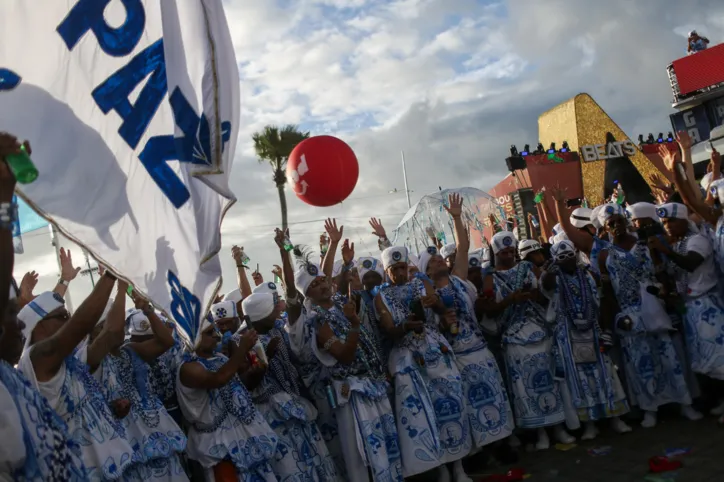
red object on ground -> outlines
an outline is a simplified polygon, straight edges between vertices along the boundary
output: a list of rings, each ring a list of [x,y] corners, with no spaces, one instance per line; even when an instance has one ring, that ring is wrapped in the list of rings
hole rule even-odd
[[[682,462],[677,460],[671,460],[664,456],[656,456],[649,459],[649,468],[652,473],[658,473],[676,470],[682,467]]]
[[[479,480],[478,482],[518,482],[523,480],[526,473],[525,470],[518,468],[513,468],[505,474],[495,474],[487,476]]]
[[[676,60],[672,63],[674,71],[679,88],[680,95],[685,95],[710,86],[719,84],[724,82],[724,44],[719,44],[683,58]]]
[[[309,205],[320,207],[332,206],[341,202],[349,196],[355,188],[359,175],[359,167],[357,159],[352,149],[343,141],[335,137],[326,135],[308,138],[297,145],[290,155],[287,166],[287,177],[297,197]]]

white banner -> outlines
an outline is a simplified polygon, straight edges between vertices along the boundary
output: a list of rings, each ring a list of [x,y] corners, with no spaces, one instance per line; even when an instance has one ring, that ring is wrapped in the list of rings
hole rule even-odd
[[[216,253],[220,247],[220,225],[223,212],[235,200],[227,185],[238,131],[240,101],[238,70],[221,0],[3,0],[0,6],[0,129],[33,142],[33,159],[41,174],[31,185],[19,185],[20,194],[38,212],[56,224],[65,235],[88,249],[99,261],[130,280],[139,291],[149,296],[189,331],[194,331],[220,281],[220,264]]]

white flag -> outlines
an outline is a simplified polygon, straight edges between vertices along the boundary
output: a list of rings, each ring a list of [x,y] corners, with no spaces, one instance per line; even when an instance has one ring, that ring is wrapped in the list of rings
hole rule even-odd
[[[3,0],[0,10],[0,129],[33,142],[33,159],[41,174],[31,185],[19,185],[21,195],[38,212],[55,223],[65,235],[90,251],[99,261],[130,280],[136,288],[167,310],[192,337],[220,281],[220,264],[216,253],[220,247],[220,223],[224,211],[234,199],[227,185],[239,123],[238,71],[220,0],[34,0]],[[216,173],[205,180],[205,173]]]

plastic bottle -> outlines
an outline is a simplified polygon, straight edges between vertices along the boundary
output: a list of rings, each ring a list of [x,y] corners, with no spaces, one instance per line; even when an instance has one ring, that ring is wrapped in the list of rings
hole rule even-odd
[[[533,215],[531,218],[531,222],[534,228],[538,229],[540,226],[539,222],[536,217],[536,216]]]
[[[288,236],[285,236],[283,245],[283,249],[287,252],[291,252],[294,248],[294,246],[291,242]]]
[[[6,155],[5,158],[6,162],[10,170],[13,174],[17,182],[23,184],[29,184],[36,180],[39,174],[39,172],[26,151],[25,146],[20,146],[21,153]]]
[[[246,265],[248,265],[250,261],[250,259],[246,253],[242,250],[240,258],[241,264]]]

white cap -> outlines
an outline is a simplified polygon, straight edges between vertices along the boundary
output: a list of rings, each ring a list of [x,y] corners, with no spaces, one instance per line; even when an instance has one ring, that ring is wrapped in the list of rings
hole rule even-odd
[[[242,302],[242,306],[245,316],[248,316],[251,322],[256,322],[264,319],[271,315],[274,309],[274,297],[272,293],[253,293]]]

